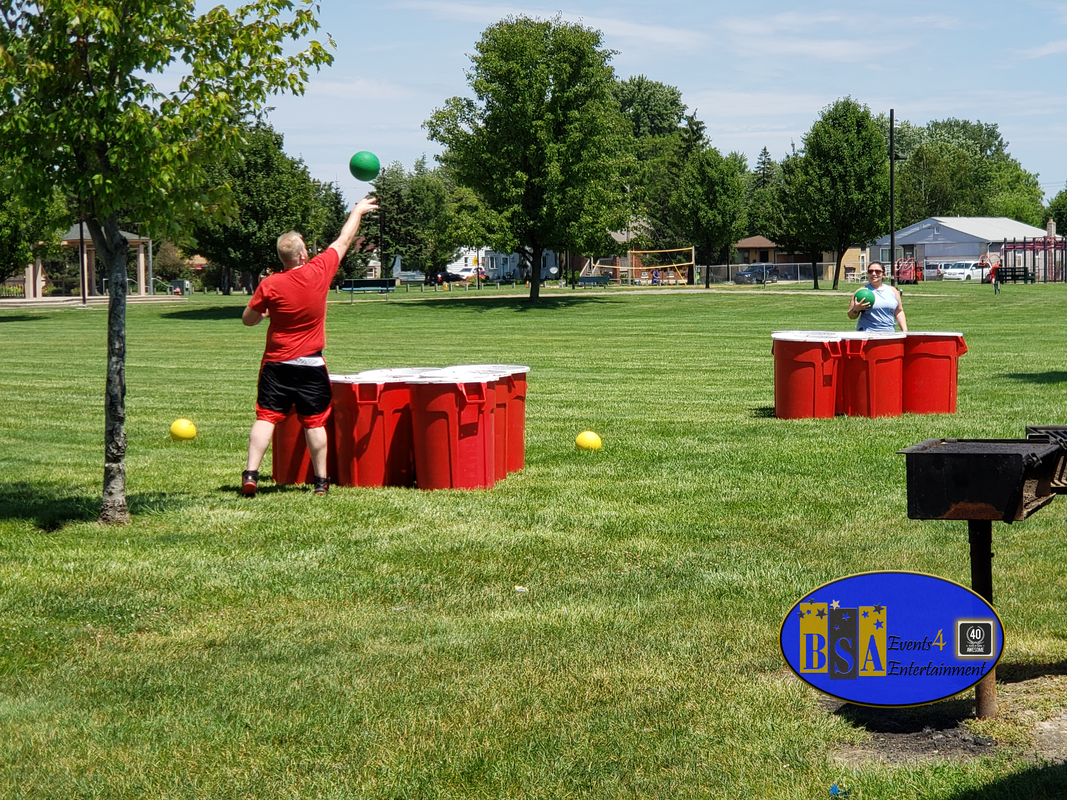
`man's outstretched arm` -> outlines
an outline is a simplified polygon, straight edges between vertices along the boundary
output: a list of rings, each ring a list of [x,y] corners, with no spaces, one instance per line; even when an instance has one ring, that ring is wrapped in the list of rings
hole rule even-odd
[[[347,252],[359,229],[362,217],[368,211],[377,210],[376,200],[368,196],[356,203],[337,238],[330,246],[338,252],[339,260],[343,259]]]

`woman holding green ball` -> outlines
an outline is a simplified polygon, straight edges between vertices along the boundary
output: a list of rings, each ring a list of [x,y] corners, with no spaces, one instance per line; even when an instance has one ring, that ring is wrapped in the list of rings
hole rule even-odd
[[[868,284],[851,297],[848,312],[849,319],[858,319],[857,331],[882,332],[894,332],[898,324],[901,332],[907,332],[907,321],[903,310],[901,293],[895,288],[884,284],[884,266],[879,262],[870,262],[867,269]]]

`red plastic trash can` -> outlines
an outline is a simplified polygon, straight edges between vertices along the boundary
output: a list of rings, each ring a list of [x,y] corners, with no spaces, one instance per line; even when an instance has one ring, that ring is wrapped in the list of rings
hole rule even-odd
[[[331,376],[334,403],[333,428],[336,456],[335,481],[342,486],[415,486],[415,474],[413,432],[411,418],[411,391],[407,380],[432,370],[430,368],[398,368],[365,371],[354,375]]]
[[[527,375],[531,369],[527,366],[519,365],[486,364],[482,365],[470,365],[468,369],[485,372],[496,379],[494,423],[495,450],[494,454],[495,474],[497,480],[504,479],[509,473],[524,470],[525,460],[525,407],[527,392]]]
[[[420,489],[458,489],[491,488],[495,483],[495,381],[483,372],[459,368],[436,370],[411,379],[411,405],[415,460],[416,482]]]
[[[291,411],[282,422],[276,424],[273,432],[271,445],[272,457],[272,479],[278,485],[296,484],[312,484],[315,476],[302,425],[295,411]],[[327,437],[327,462],[328,474],[333,474],[335,468],[332,413],[325,426]]]
[[[840,333],[820,331],[777,331],[772,333],[772,353],[774,357],[774,389],[775,417],[782,419],[815,418],[830,418],[834,416],[839,361],[841,356]]]
[[[842,355],[841,390],[838,394],[837,412],[853,416],[876,417],[882,416],[899,417],[902,412],[902,398],[904,333],[852,332],[841,334]]]
[[[908,332],[904,345],[902,410],[906,413],[956,413],[957,405],[958,358],[968,351],[961,332]]]

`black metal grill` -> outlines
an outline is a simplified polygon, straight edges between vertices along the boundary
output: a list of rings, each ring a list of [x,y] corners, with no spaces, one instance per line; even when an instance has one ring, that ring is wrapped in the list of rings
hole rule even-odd
[[[1067,494],[1067,426],[1026,426],[1027,439],[1041,439],[1046,437],[1055,442],[1059,442],[1061,446],[1061,454],[1053,473],[1051,481],[1051,489],[1054,494]]]
[[[898,451],[906,456],[909,519],[979,520],[998,520],[1008,523],[1024,519],[1054,500],[1052,485],[1057,467],[1063,467],[1064,450],[1059,441],[1036,435],[1032,439],[930,439]]]
[[[911,519],[967,520],[968,525],[972,590],[993,604],[992,566],[992,521],[999,520],[1008,523],[1025,519],[1052,501],[1057,493],[1067,493],[1067,426],[1029,426],[1026,439],[929,439],[898,451],[906,456],[908,515]],[[976,688],[976,714],[980,719],[997,715],[995,675],[992,671]]]

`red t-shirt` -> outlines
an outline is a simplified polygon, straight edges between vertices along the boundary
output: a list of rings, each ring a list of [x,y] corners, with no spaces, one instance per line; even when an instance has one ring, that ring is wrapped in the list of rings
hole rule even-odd
[[[302,266],[268,276],[260,283],[248,305],[260,315],[269,312],[269,325],[263,362],[281,362],[318,353],[325,347],[325,329],[326,299],[330,284],[338,269],[339,260],[337,251],[330,247]]]

